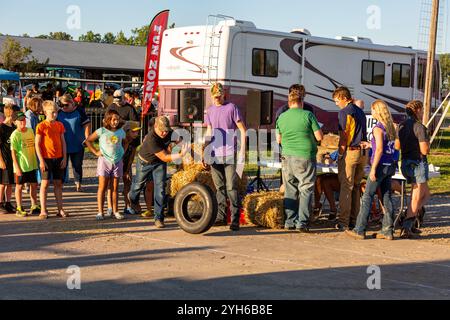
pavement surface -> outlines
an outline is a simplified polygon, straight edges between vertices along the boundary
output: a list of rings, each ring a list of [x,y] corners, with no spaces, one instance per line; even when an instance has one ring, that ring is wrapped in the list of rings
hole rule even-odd
[[[174,219],[169,217],[167,230],[154,229],[153,221],[132,217],[122,221],[108,220],[101,222],[95,221],[96,205],[96,187],[93,183],[82,193],[75,193],[72,186],[65,189],[66,210],[73,216],[66,220],[56,218],[52,201],[50,209],[51,219],[42,222],[36,217],[18,218],[13,215],[0,215],[0,299],[103,299],[222,300],[266,300],[341,299],[450,299],[450,197],[435,197],[428,210],[427,225],[421,240],[398,240],[391,242],[380,240],[352,240],[337,232],[324,222],[315,227],[312,234],[303,235],[279,230],[267,230],[251,226],[243,227],[240,232],[233,233],[225,227],[215,228],[202,235],[190,235],[179,229]],[[368,283],[378,285],[369,266],[379,266],[381,290],[369,290]],[[81,290],[69,290],[68,285],[78,283],[68,267],[79,267]]]

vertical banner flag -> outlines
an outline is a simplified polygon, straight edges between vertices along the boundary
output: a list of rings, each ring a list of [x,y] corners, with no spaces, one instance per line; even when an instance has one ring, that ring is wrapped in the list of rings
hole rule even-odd
[[[144,83],[143,109],[142,116],[147,115],[150,109],[153,98],[158,88],[159,67],[160,61],[160,57],[163,34],[167,27],[169,14],[169,10],[165,10],[156,15],[152,21],[150,26],[147,44],[147,50],[145,66]]]

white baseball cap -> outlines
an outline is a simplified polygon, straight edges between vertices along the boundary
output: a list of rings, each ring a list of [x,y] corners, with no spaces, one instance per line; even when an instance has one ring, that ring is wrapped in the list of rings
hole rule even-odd
[[[113,97],[116,98],[120,98],[124,96],[124,93],[122,89],[118,89],[120,90],[116,90],[114,93]]]

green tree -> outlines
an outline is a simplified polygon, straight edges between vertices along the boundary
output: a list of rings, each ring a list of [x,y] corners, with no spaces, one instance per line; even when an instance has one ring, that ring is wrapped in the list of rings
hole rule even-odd
[[[79,41],[87,42],[91,42],[100,43],[102,39],[101,35],[92,31],[88,31],[87,33],[82,35],[79,37]]]
[[[110,32],[109,32],[105,34],[104,34],[102,39],[101,42],[103,43],[114,44],[116,42],[116,38],[114,34]]]
[[[146,46],[149,32],[149,25],[146,25],[140,28],[136,28],[131,31],[133,35],[131,38],[132,40],[132,44],[136,46]]]
[[[31,56],[32,51],[30,47],[24,47],[16,40],[8,36],[6,40],[3,44],[2,49],[0,52],[0,61],[2,61],[3,67],[9,70],[20,72],[37,72],[42,70],[44,66],[48,64],[49,60],[48,58],[45,62],[40,62],[33,56]]]
[[[115,44],[120,45],[128,45],[132,44],[132,39],[128,39],[125,35],[123,31],[120,31],[116,36]]]
[[[71,35],[64,32],[50,32],[49,37],[49,39],[56,40],[73,40],[73,37]]]
[[[132,30],[132,32],[133,36],[131,37],[132,41],[132,44],[136,46],[146,46],[147,44],[148,37],[149,31],[149,25],[145,25],[140,28],[136,28]],[[168,30],[169,29],[175,28],[175,23],[173,23],[168,26]]]
[[[5,69],[14,71],[18,71],[18,67],[28,59],[32,51],[30,47],[24,47],[16,40],[8,36],[3,44],[2,49],[0,53],[0,59]]]
[[[41,39],[49,39],[51,38],[47,35],[42,35],[44,34],[36,36],[36,38]]]
[[[448,53],[440,55],[440,64],[442,77],[443,85],[443,89],[448,90],[450,89],[450,54]]]

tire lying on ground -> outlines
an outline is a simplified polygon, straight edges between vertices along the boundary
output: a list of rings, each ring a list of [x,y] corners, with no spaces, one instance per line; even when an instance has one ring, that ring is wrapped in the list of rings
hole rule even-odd
[[[215,223],[217,216],[217,200],[213,193],[209,187],[199,183],[192,183],[179,190],[175,198],[174,207],[175,215],[177,222],[181,229],[190,234],[199,234],[207,232]]]

